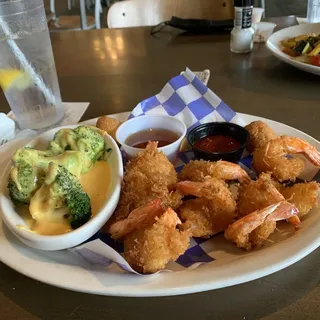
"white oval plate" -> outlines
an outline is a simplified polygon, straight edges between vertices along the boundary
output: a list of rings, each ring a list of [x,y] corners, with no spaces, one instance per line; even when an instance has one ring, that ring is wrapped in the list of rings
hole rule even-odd
[[[270,36],[266,44],[267,48],[271,51],[273,55],[282,61],[304,71],[318,75],[320,75],[320,67],[315,66],[307,64],[297,61],[293,59],[288,55],[282,52],[283,47],[280,42],[283,40],[297,36],[305,34],[314,32],[315,33],[320,33],[320,23],[315,23],[313,24],[303,24],[286,28],[276,32]]]
[[[198,292],[220,288],[247,282],[268,275],[284,268],[298,261],[316,249],[320,244],[320,211],[315,209],[303,220],[301,229],[296,232],[285,231],[272,245],[248,253],[244,252],[225,240],[221,237],[217,237],[215,243],[216,248],[215,252],[217,260],[209,264],[201,266],[195,269],[187,269],[178,273],[168,272],[143,277],[119,271],[106,272],[102,267],[93,267],[68,251],[50,252],[43,252],[27,247],[12,235],[0,220],[0,260],[8,266],[25,275],[45,283],[71,290],[95,294],[122,296],[165,296]],[[266,122],[274,129],[277,134],[286,134],[304,139],[320,150],[320,142],[298,130],[278,122],[243,114],[239,114],[248,123],[258,119]],[[123,120],[127,119],[128,114],[122,114],[115,116]],[[96,120],[89,120],[87,124],[95,124]]]

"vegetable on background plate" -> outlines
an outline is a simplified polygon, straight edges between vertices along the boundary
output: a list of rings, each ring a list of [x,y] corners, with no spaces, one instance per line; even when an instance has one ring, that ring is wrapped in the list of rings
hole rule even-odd
[[[320,68],[320,55],[316,55],[318,56],[312,56],[310,59],[312,65],[319,66]]]
[[[290,56],[295,60],[303,63],[310,64],[317,66],[320,66],[320,34],[305,34],[307,35],[302,35],[292,38],[281,41],[282,46],[284,47],[282,51]]]

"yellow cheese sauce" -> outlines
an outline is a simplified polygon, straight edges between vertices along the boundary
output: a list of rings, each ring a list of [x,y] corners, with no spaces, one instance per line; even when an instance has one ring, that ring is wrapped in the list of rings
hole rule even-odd
[[[110,184],[110,169],[108,165],[105,161],[97,161],[90,171],[80,176],[80,182],[84,191],[89,195],[91,202],[92,216],[96,215],[104,205],[106,201],[106,197]],[[53,214],[48,215],[48,219],[35,220],[31,217],[28,206],[19,206],[18,211],[30,229],[29,230],[22,225],[16,227],[43,235],[57,235],[66,233],[72,231],[72,230],[68,221],[64,216],[67,212],[66,208],[55,210]]]
[[[85,192],[89,195],[91,202],[92,216],[96,215],[104,205],[106,201],[106,195],[108,191],[110,184],[110,169],[106,161],[98,161],[89,172],[85,173],[80,176],[80,182],[82,186],[84,192]]]
[[[19,206],[18,212],[23,218],[28,228],[21,225],[17,225],[18,228],[33,232],[42,235],[54,235],[63,234],[71,231],[72,230],[68,221],[63,217],[67,212],[65,208],[57,210],[46,219],[42,219],[38,221],[34,220],[31,215],[28,206],[24,205],[25,206]]]

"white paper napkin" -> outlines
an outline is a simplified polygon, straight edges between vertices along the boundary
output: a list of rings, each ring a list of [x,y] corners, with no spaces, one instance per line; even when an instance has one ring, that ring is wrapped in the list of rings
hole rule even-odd
[[[4,113],[0,113],[0,145],[2,140],[11,140],[14,138],[15,134],[15,122],[11,119],[5,114]]]

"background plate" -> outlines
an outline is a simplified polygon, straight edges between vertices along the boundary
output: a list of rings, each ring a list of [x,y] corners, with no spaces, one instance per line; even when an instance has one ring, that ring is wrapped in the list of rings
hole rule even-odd
[[[195,269],[187,269],[178,273],[167,272],[143,277],[119,271],[106,272],[103,268],[93,266],[68,251],[44,252],[29,248],[22,243],[0,222],[0,260],[6,265],[27,276],[45,283],[71,290],[95,294],[122,296],[165,296],[197,292],[225,287],[250,281],[267,275],[282,269],[298,261],[320,246],[320,216],[318,210],[314,210],[303,221],[301,229],[295,233],[290,226],[284,228],[281,234],[277,233],[274,239],[275,243],[262,249],[246,253],[227,242],[219,235],[215,241],[217,260],[209,264],[201,266]],[[304,139],[320,150],[320,142],[298,130],[280,123],[262,118],[238,113],[248,123],[255,120],[262,120],[266,122],[274,129],[277,134],[286,134]],[[21,147],[21,141],[9,149],[5,148],[5,155],[0,151],[1,157],[10,155],[16,148]],[[121,120],[127,119],[128,112],[113,116]],[[90,124],[96,124],[96,119],[84,122]],[[218,258],[223,255],[224,259]]]
[[[303,24],[286,28],[272,34],[269,38],[266,44],[268,49],[272,52],[273,55],[282,61],[304,71],[318,75],[320,75],[320,67],[315,66],[307,64],[294,60],[288,55],[282,52],[282,45],[279,43],[283,40],[305,34],[310,33],[320,33],[320,23],[316,23],[312,24]]]

